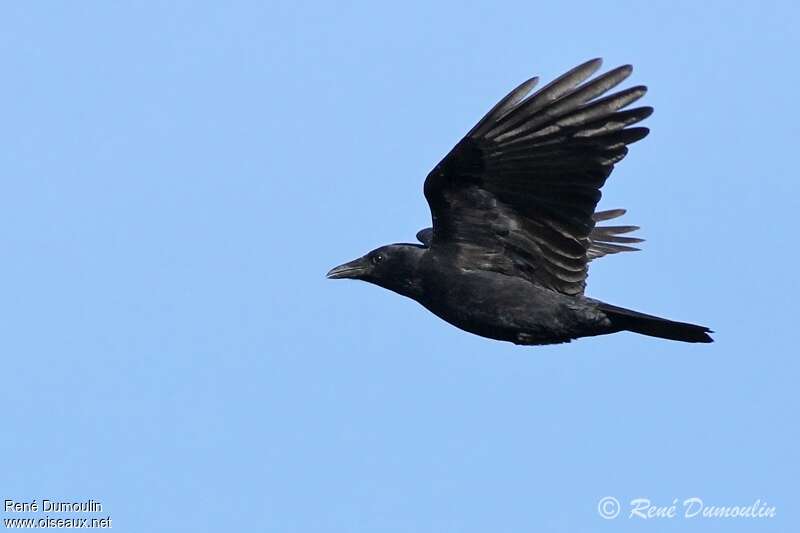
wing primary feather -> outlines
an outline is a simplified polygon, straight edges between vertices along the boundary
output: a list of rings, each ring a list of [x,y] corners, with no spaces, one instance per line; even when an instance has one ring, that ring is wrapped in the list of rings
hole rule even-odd
[[[619,104],[621,108],[641,97],[644,93],[623,91],[605,98],[597,100],[580,108],[573,113],[560,118],[556,122],[539,129],[535,127],[521,131],[510,137],[505,137],[495,145],[499,150],[504,152],[517,149],[524,150],[529,150],[533,147],[563,143],[565,139],[570,138],[577,140],[591,139],[603,135],[618,132],[627,126],[644,119],[652,113],[652,108],[644,107],[636,114],[627,115],[625,111],[613,112],[613,106]],[[616,98],[623,95],[621,99],[614,102],[608,100]]]
[[[640,238],[632,237],[624,237],[613,235],[603,235],[599,238],[602,242],[611,243],[637,243],[644,242],[644,239]],[[594,238],[593,234],[591,238]]]
[[[632,68],[629,64],[612,70],[582,85],[552,104],[545,107],[538,112],[529,116],[526,120],[511,130],[506,130],[492,139],[500,143],[505,139],[521,133],[533,131],[546,124],[568,113],[577,109],[583,104],[605,93],[625,80],[631,74]]]
[[[609,116],[583,125],[580,130],[573,135],[579,138],[596,136],[616,131],[639,122],[649,117],[653,112],[653,107],[641,107],[617,112]]]
[[[627,210],[623,208],[619,208],[615,209],[607,210],[595,212],[592,217],[595,222],[598,222],[608,220],[619,217],[625,214]]]
[[[487,137],[492,138],[509,130],[516,127],[537,111],[571,91],[597,71],[603,63],[599,57],[579,65],[555,80],[524,100],[509,113],[496,122],[494,127],[486,133]]]
[[[646,86],[635,86],[592,102],[574,112],[560,119],[556,123],[557,126],[578,126],[603,117],[609,115],[639,99],[646,94],[647,90]]]
[[[484,135],[485,131],[504,116],[526,97],[539,81],[539,77],[534,77],[527,80],[518,86],[502,99],[468,132],[467,136],[480,137]]]
[[[639,230],[640,228],[639,226],[631,225],[629,226],[596,226],[593,231],[593,233],[615,235],[628,233]]]

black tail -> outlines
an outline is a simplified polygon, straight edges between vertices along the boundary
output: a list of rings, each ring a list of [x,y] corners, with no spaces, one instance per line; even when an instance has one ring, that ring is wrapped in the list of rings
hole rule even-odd
[[[645,335],[667,339],[695,343],[709,343],[714,341],[707,333],[714,333],[707,327],[686,323],[672,321],[603,303],[601,303],[600,308],[620,331],[630,331]]]

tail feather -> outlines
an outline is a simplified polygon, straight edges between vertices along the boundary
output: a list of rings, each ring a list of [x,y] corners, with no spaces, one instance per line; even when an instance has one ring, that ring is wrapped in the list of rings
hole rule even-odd
[[[615,306],[601,302],[600,308],[608,317],[614,326],[621,331],[630,331],[641,334],[666,339],[695,343],[710,343],[714,340],[707,334],[714,332],[706,327],[688,323],[677,322]]]

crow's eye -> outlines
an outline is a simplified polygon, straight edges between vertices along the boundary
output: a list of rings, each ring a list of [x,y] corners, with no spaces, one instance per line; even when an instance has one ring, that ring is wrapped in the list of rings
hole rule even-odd
[[[372,263],[376,265],[380,263],[384,260],[384,258],[383,254],[377,254],[372,257]]]

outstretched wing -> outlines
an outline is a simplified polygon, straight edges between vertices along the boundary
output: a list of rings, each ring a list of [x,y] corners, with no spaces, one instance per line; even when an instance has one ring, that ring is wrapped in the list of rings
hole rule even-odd
[[[434,249],[448,248],[464,268],[488,270],[521,277],[561,293],[572,295],[583,293],[592,242],[590,238],[595,222],[592,216],[601,194],[600,190],[613,168],[627,153],[627,145],[646,137],[648,129],[631,126],[652,114],[650,106],[621,111],[646,93],[645,86],[633,87],[602,98],[598,98],[628,77],[632,66],[622,66],[584,83],[601,65],[601,59],[594,59],[575,68],[532,95],[527,96],[537,81],[535,77],[523,83],[498,103],[451,151],[428,175],[423,188],[432,213],[433,231],[430,246]],[[605,238],[597,243],[619,242]]]

